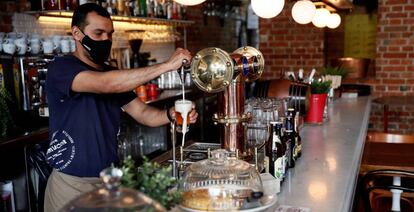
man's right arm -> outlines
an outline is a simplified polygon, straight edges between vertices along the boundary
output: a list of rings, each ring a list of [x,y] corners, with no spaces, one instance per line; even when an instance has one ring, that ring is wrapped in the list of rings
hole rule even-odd
[[[168,71],[177,69],[181,66],[184,59],[190,62],[191,56],[187,50],[181,49],[177,49],[167,62],[137,69],[121,70],[117,70],[104,72],[90,71],[83,71],[76,75],[72,83],[71,89],[76,92],[103,93],[120,93],[130,91]]]

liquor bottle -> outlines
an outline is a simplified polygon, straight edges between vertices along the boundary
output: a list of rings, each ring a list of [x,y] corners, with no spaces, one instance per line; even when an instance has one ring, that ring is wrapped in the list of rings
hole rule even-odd
[[[293,118],[292,126],[294,135],[295,135],[295,145],[293,153],[294,153],[294,159],[297,160],[301,155],[302,149],[301,151],[302,145],[301,138],[298,129],[299,115],[300,114],[296,112],[294,108],[288,108],[288,112],[287,116],[289,116]]]
[[[134,0],[133,5],[133,10],[132,15],[135,16],[140,16],[140,7],[139,2],[141,1],[137,0]]]
[[[294,123],[294,127],[295,135],[297,143],[296,150],[297,148],[297,158],[300,158],[302,155],[302,139],[299,132],[299,114],[297,111],[295,114]]]
[[[147,17],[147,5],[146,0],[139,0],[140,16],[143,17]]]
[[[269,163],[269,173],[271,174],[277,179],[281,181],[283,180],[283,174],[284,170],[283,165],[283,155],[284,157],[283,146],[281,140],[281,131],[282,123],[280,122],[270,122],[271,126],[271,135],[267,143],[266,150],[266,157],[268,157]]]
[[[287,149],[288,166],[289,168],[293,168],[295,165],[295,159],[293,153],[294,153],[295,143],[295,136],[293,132],[293,117],[292,117],[288,115],[286,118],[286,122],[285,127],[286,127],[284,137],[287,147],[288,151]]]

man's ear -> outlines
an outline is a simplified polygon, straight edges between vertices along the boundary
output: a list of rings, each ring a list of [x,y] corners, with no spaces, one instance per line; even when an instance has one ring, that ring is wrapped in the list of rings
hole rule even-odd
[[[82,32],[81,31],[78,26],[73,26],[71,30],[72,30],[72,35],[75,40],[80,41],[82,40],[84,36]]]

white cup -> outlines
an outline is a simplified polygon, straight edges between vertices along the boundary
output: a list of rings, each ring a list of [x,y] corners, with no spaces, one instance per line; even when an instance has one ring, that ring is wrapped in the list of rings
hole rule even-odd
[[[29,52],[31,51],[31,47],[28,47],[27,44],[18,44],[16,45],[17,49],[17,54],[19,55],[23,55],[27,53],[25,52]]]
[[[31,53],[34,54],[38,54],[43,50],[40,44],[41,43],[31,43],[30,47],[31,49]]]
[[[52,54],[53,52],[56,48],[56,47],[53,42],[49,40],[45,40],[42,45],[43,45],[43,52],[46,54]]]
[[[3,43],[9,43],[14,44],[14,40],[16,39],[10,38],[4,38],[3,41]]]
[[[6,43],[4,44],[3,45],[3,50],[5,53],[13,55],[15,53],[16,49],[16,45],[13,43]]]
[[[30,38],[29,41],[30,44],[40,44],[40,38]]]
[[[70,44],[70,48],[71,52],[75,52],[76,50],[76,43],[74,39],[69,39]]]
[[[7,38],[15,39],[20,38],[21,38],[22,35],[16,32],[11,32],[7,33]]]
[[[40,39],[41,39],[41,36],[38,34],[30,34],[30,39],[37,39],[35,38]]]
[[[51,36],[51,38],[53,41],[57,40],[55,41],[60,41],[62,38],[62,36],[60,35],[55,35]]]
[[[62,52],[63,53],[65,54],[71,52],[70,41],[66,39],[62,39],[60,42],[60,48]]]
[[[14,43],[17,45],[27,45],[27,40],[24,38],[20,38],[15,40],[14,39]]]

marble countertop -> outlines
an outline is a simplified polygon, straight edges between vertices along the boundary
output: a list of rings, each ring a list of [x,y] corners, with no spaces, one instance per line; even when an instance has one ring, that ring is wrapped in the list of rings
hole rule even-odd
[[[371,106],[371,101],[370,97],[360,97],[352,99],[342,98],[333,101],[329,106],[329,120],[321,125],[315,125],[305,124],[301,131],[303,150],[302,156],[297,162],[295,168],[289,170],[287,178],[282,185],[281,192],[278,196],[278,205],[288,205],[309,208],[313,211],[320,212],[332,212],[351,211],[360,163],[362,156],[368,124]],[[269,211],[275,211],[273,206]]]

